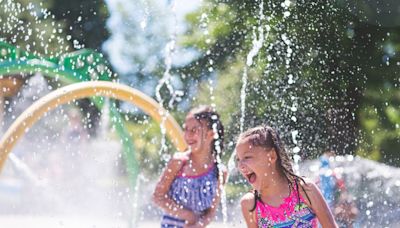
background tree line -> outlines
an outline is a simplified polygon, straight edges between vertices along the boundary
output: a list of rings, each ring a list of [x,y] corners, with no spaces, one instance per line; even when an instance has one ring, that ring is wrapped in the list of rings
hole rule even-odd
[[[199,9],[187,16],[188,28],[184,36],[177,37],[177,42],[187,49],[194,50],[195,56],[184,63],[174,65],[171,74],[179,83],[173,85],[184,91],[183,100],[176,103],[171,109],[180,120],[191,105],[214,102],[227,127],[228,154],[232,153],[235,138],[239,132],[242,77],[247,74],[245,127],[267,122],[279,128],[290,149],[298,147],[303,158],[314,158],[327,149],[333,149],[339,154],[356,154],[393,165],[400,166],[400,107],[399,72],[400,60],[397,53],[400,48],[400,20],[394,11],[398,5],[372,5],[367,1],[352,2],[343,0],[333,1],[248,1],[228,0],[222,1],[204,0]],[[28,51],[50,56],[83,48],[91,48],[108,54],[101,46],[112,35],[106,25],[109,15],[106,2],[73,0],[26,1],[22,0],[10,1],[2,0],[0,6],[0,35],[1,39]],[[134,80],[136,88],[156,82],[162,76],[165,67],[162,62],[162,56],[157,56],[156,67],[149,68],[146,61],[154,56],[141,56],[133,50],[131,54],[124,56],[127,62],[139,66],[119,75],[128,83]],[[138,149],[146,152],[148,156],[156,158],[158,150],[154,145],[154,136],[145,137],[145,142],[134,135]],[[157,127],[142,125],[132,119],[128,124],[134,130],[148,128],[149,135],[159,135]],[[127,19],[125,26],[135,28],[126,32],[126,36],[136,37],[143,33],[134,21],[129,23],[129,15],[124,15]],[[247,59],[257,40],[263,42],[251,65],[246,65]],[[157,39],[148,33],[145,37],[161,46],[165,45],[169,38]],[[148,23],[158,24],[162,16],[154,14]],[[81,106],[99,115],[88,102],[82,101]],[[164,86],[161,92],[166,98],[170,95]],[[152,10],[156,4],[149,0],[148,5]],[[140,42],[133,39],[125,42]]]
[[[231,136],[237,135],[238,131],[241,77],[245,68],[246,58],[253,46],[254,34],[258,34],[260,26],[265,26],[264,31],[265,40],[252,66],[248,67],[248,80],[246,104],[246,126],[268,122],[280,128],[290,147],[300,146],[303,157],[314,157],[328,149],[333,149],[339,154],[356,154],[393,165],[400,165],[398,149],[400,144],[399,122],[400,118],[399,61],[399,17],[390,10],[400,6],[396,3],[386,5],[361,1],[356,4],[350,1],[227,1],[207,1],[201,9],[187,17],[192,26],[184,40],[186,45],[197,47],[201,55],[189,65],[177,71],[189,72],[200,77],[211,77],[207,70],[211,64],[216,69],[217,85],[215,89],[217,106],[224,114]],[[209,33],[205,35],[200,34],[198,27],[203,14],[208,15],[207,29]],[[209,93],[208,89],[203,89],[198,95],[206,102]],[[294,130],[298,131],[298,137],[293,139],[292,135]],[[262,6],[263,20],[258,12]]]

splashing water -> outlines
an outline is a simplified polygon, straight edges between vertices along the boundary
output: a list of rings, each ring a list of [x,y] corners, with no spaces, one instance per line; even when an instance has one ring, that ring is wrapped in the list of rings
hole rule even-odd
[[[241,107],[240,128],[240,132],[243,132],[244,128],[245,114],[245,108],[247,81],[248,76],[247,73],[248,67],[252,67],[254,57],[258,54],[263,45],[265,39],[268,38],[269,32],[268,28],[266,33],[268,34],[264,35],[264,30],[263,23],[264,25],[265,16],[263,13],[264,6],[264,2],[265,1],[261,0],[259,7],[259,25],[260,25],[257,29],[258,33],[258,37],[254,28],[253,33],[253,40],[252,44],[253,44],[252,48],[248,54],[246,59],[246,63],[243,74],[242,79],[242,85],[240,99],[241,97]],[[228,161],[228,173],[231,173],[235,168],[235,163],[234,159],[235,155],[235,152],[233,152]]]
[[[0,10],[2,13],[2,21],[0,29],[2,34],[0,41],[6,41],[12,44],[18,44],[18,46],[29,52],[31,52],[35,55],[39,55],[43,54],[53,57],[60,55],[66,51],[70,50],[70,48],[64,26],[60,23],[48,23],[48,20],[54,19],[54,16],[48,9],[44,8],[43,3],[36,4],[31,2],[17,2],[9,0],[0,1]],[[47,29],[36,29],[38,28],[49,28]],[[81,44],[77,41],[74,41],[79,45]]]
[[[140,26],[142,29],[143,30],[147,28],[145,27],[147,27],[150,14],[149,9],[149,5],[147,1],[145,0],[143,0],[144,15],[142,21],[140,22]]]
[[[224,183],[221,181],[219,185],[221,200],[222,214],[223,226],[227,227],[228,216],[226,192]],[[219,180],[224,180],[224,172],[226,168],[223,164],[221,158],[221,145],[219,145],[219,141],[215,141],[215,147],[217,151],[217,160],[216,160],[219,172],[218,175]],[[208,16],[206,13],[202,13],[200,20],[200,27],[203,31],[207,43],[209,41],[208,20]],[[208,85],[211,103],[211,106],[214,110],[216,107],[214,93],[214,85],[213,81],[210,77],[208,80]],[[214,133],[214,139],[218,139],[220,137],[218,132],[217,125],[213,124],[212,128]],[[214,62],[211,58],[208,63],[208,70],[211,74],[214,70],[213,66]],[[210,50],[205,51],[208,55],[210,52]]]
[[[299,165],[300,160],[301,162],[301,157],[299,154],[301,150],[297,138],[300,132],[296,129],[292,129],[291,133],[292,141],[294,145],[292,150],[293,166],[294,172],[300,176]],[[284,56],[286,70],[290,69],[290,64],[292,60],[293,51],[290,46],[292,42],[287,34],[283,33],[281,36],[283,43],[287,45],[286,52]],[[292,103],[289,108],[289,112],[291,112],[291,116],[290,120],[296,124],[297,120],[296,114],[298,109],[297,97],[291,96],[290,99]],[[284,10],[283,15],[285,19],[291,15],[290,8],[292,1],[286,0],[280,5]],[[295,83],[296,79],[293,75],[289,73],[288,78],[287,85],[291,86]]]
[[[240,132],[243,132],[245,116],[245,107],[247,82],[248,74],[247,69],[248,71],[248,67],[251,67],[253,63],[253,59],[259,52],[263,45],[264,41],[264,27],[262,26],[264,22],[265,17],[263,13],[264,5],[264,4],[263,0],[260,2],[259,9],[259,19],[258,34],[258,38],[255,31],[253,31],[253,40],[252,44],[253,44],[252,48],[248,54],[246,60],[246,64],[242,78],[242,85],[240,99],[241,97],[241,107],[240,128]]]
[[[109,110],[110,106],[110,102],[109,98],[102,98],[104,99],[104,103],[101,113],[102,111],[101,119],[99,123],[100,128],[99,129],[99,137],[105,137],[109,131],[109,128],[112,127],[110,123],[110,112]]]
[[[177,26],[176,5],[176,1],[172,1],[171,4],[171,11],[173,15],[174,20],[173,21],[173,30],[169,41],[166,45],[165,50],[165,59],[164,57],[165,70],[163,76],[159,81],[157,86],[156,87],[156,98],[159,103],[162,104],[164,100],[161,95],[161,90],[164,85],[165,85],[168,90],[169,94],[172,96],[168,104],[171,109],[176,97],[179,93],[174,92],[174,88],[171,83],[171,78],[172,76],[170,72],[172,65],[172,58],[176,48]]]
[[[353,227],[398,227],[398,220],[400,213],[399,206],[400,198],[396,197],[400,192],[400,169],[392,167],[373,161],[350,155],[345,156],[335,156],[328,160],[333,171],[330,175],[334,175],[338,178],[345,181],[337,187],[342,187],[342,191],[346,192],[350,198],[355,204],[359,211]],[[315,160],[305,161],[301,164],[300,172],[312,180],[317,181],[322,171],[320,161]],[[335,193],[334,199],[338,193]],[[382,214],[383,210],[386,212]]]
[[[202,13],[200,17],[200,29],[204,30],[203,31],[203,34],[207,44],[210,41],[208,27],[209,21],[208,16],[206,13]],[[211,103],[211,107],[216,108],[214,92],[214,80],[210,77],[208,80],[208,85]],[[211,59],[209,59],[208,66],[208,70],[211,75],[214,71],[214,61]],[[211,50],[208,49],[204,51],[207,55],[211,53]]]
[[[216,159],[217,164],[219,173],[218,174],[218,179],[220,180],[224,180],[224,175],[225,167],[223,166],[221,158],[222,152],[221,148],[220,141],[216,140],[220,138],[220,136],[218,132],[217,125],[215,122],[212,126],[212,128],[214,135],[215,143],[214,141],[214,146],[216,149],[217,154]],[[221,201],[223,220],[223,225],[226,226],[227,224],[227,219],[228,215],[227,212],[227,207],[226,192],[224,186],[224,182],[220,181],[218,187],[220,191],[221,197]],[[212,119],[217,119],[218,117],[213,115]]]
[[[17,170],[21,171],[26,178],[36,186],[40,186],[44,184],[42,182],[29,166],[15,155],[16,154],[11,153],[9,156],[9,160],[10,160]]]
[[[177,27],[176,10],[176,2],[172,0],[171,5],[171,9],[174,19],[173,31],[169,41],[166,45],[165,50],[165,59],[164,57],[165,70],[163,76],[159,81],[156,87],[156,93],[155,91],[156,98],[160,105],[163,107],[164,100],[161,95],[161,88],[165,85],[168,90],[170,95],[172,96],[168,104],[171,109],[174,102],[176,94],[173,87],[171,83],[171,76],[170,72],[172,65],[172,57],[174,53],[176,44]],[[166,140],[166,135],[165,122],[169,111],[163,112],[165,113],[160,113],[162,117],[162,121],[160,123],[161,135],[162,133],[161,140],[161,147],[159,151],[160,156],[167,149]]]

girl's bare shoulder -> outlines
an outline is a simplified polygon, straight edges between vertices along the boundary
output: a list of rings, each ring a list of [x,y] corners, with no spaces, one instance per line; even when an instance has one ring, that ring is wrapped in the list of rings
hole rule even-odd
[[[299,183],[302,187],[302,189],[308,193],[310,192],[311,193],[314,191],[318,190],[318,188],[316,184],[311,179],[307,178],[303,178],[304,182],[303,181],[299,181]]]
[[[311,180],[306,178],[304,178],[304,182],[302,181],[299,182],[299,183],[301,187],[300,189],[300,193],[309,205],[310,204],[309,200],[313,201],[310,203],[317,200],[321,194],[319,189],[317,185]]]

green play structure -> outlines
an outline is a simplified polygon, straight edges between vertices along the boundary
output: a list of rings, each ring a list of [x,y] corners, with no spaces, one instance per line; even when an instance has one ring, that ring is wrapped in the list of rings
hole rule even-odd
[[[85,81],[112,81],[112,72],[102,54],[87,49],[83,49],[78,51],[62,55],[58,57],[46,58],[41,57],[31,54],[4,42],[0,42],[0,78],[15,77],[22,74],[33,74],[38,72],[47,77],[54,79],[58,82],[60,82],[60,86]],[[123,120],[115,105],[115,101],[113,100],[109,104],[110,112],[110,119],[115,128],[118,135],[121,140],[123,150],[122,155],[126,165],[128,175],[132,189],[135,189],[139,169],[139,165],[134,154],[135,150],[133,142],[124,125]],[[105,100],[101,97],[90,97],[91,100],[100,111],[103,107]]]

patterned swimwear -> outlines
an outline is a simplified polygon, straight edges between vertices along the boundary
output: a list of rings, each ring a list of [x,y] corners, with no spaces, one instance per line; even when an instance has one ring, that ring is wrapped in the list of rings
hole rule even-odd
[[[216,193],[218,183],[217,176],[217,169],[214,164],[208,171],[203,174],[195,176],[190,176],[182,174],[182,172],[179,173],[173,182],[169,191],[169,196],[179,205],[181,205],[185,208],[190,210],[199,215],[203,214],[206,210],[212,206],[213,200]],[[162,217],[161,226],[163,228],[179,228],[184,227],[185,221],[176,217],[166,214]]]
[[[278,207],[274,207],[267,204],[264,204],[261,200],[257,200],[256,207],[256,220],[259,228],[289,228],[293,227],[302,228],[314,228],[318,227],[317,219],[315,214],[309,206],[305,202],[302,196],[298,192],[296,187],[291,191],[291,195],[284,199],[284,202]]]

